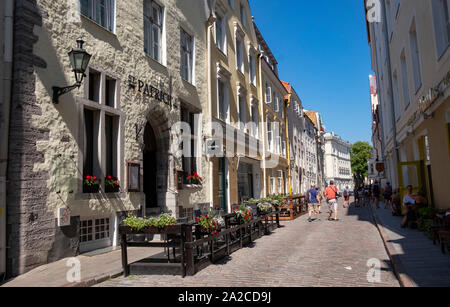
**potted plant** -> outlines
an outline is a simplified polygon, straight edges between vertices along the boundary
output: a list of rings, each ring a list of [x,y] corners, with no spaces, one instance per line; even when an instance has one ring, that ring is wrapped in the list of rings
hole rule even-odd
[[[105,192],[108,193],[118,193],[120,190],[120,186],[119,181],[117,177],[107,176],[105,179]]]
[[[234,213],[236,216],[236,218],[238,221],[246,224],[251,222],[252,220],[252,212],[251,208],[247,206],[242,204],[243,205],[237,206],[234,209]]]
[[[203,179],[203,178],[198,175],[197,172],[193,172],[192,174],[187,177],[187,180],[188,184],[195,185],[202,185]]]
[[[196,223],[201,226],[202,233],[204,233],[210,235],[214,235],[219,234],[221,226],[218,220],[210,215],[206,214],[207,215],[202,215],[198,218],[196,218]]]
[[[262,202],[264,203],[260,203],[257,205],[258,215],[264,215],[272,212],[273,208],[272,204],[271,204],[267,202]]]
[[[83,193],[98,193],[100,189],[100,182],[97,178],[96,176],[86,175],[83,182]]]

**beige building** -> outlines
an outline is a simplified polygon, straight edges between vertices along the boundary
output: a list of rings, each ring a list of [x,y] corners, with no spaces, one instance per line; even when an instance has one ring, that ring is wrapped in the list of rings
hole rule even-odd
[[[258,40],[259,49],[261,53],[260,73],[262,109],[263,126],[266,157],[263,163],[264,174],[265,196],[270,195],[286,195],[290,193],[288,178],[289,174],[288,127],[286,108],[289,94],[279,77],[278,72],[278,63],[268,45],[255,24],[254,26]]]
[[[207,1],[163,0],[139,0],[135,5],[123,0],[91,1],[26,1],[16,2],[15,21],[20,26],[15,29],[15,53],[20,54],[14,61],[14,75],[12,109],[9,127],[9,148],[8,171],[8,275],[15,275],[23,273],[37,266],[88,251],[104,248],[114,248],[118,243],[117,228],[122,218],[131,212],[148,214],[169,213],[177,217],[192,216],[193,210],[209,207],[211,178],[202,152],[202,128],[207,120],[202,114],[207,105],[207,76],[203,73],[207,70],[206,31],[208,12]],[[57,104],[53,102],[53,86],[61,87],[74,84],[74,77],[68,55],[80,35],[85,42],[83,47],[92,57],[82,86],[59,97]],[[187,122],[190,131],[182,149],[190,148],[181,158],[173,147],[178,135],[170,130],[180,121]],[[205,178],[202,185],[192,184],[185,179],[194,172]],[[99,187],[88,187],[86,176],[96,176],[100,183]],[[121,188],[110,187],[106,184],[109,176],[117,180]],[[60,218],[69,213],[70,223]],[[2,65],[1,74],[8,72]]]
[[[231,212],[233,205],[250,198],[261,198],[263,187],[261,143],[263,132],[261,128],[262,118],[262,104],[258,90],[260,85],[260,60],[257,41],[248,1],[231,1],[217,0],[213,9],[207,33],[209,69],[208,94],[209,107],[205,113],[205,117],[210,123],[205,130],[205,135],[208,140],[206,147],[210,152],[209,157],[211,184],[210,202],[216,207],[226,212]]]
[[[386,177],[404,192],[407,185],[412,184],[416,192],[421,189],[425,191],[431,204],[437,208],[448,208],[450,204],[447,192],[449,185],[448,175],[450,171],[450,77],[450,52],[448,47],[450,43],[448,1],[428,0],[392,1],[381,1],[382,7],[381,12],[384,22],[368,23],[369,40],[372,51],[373,70],[377,73],[380,117],[383,128],[382,134],[384,149],[383,158],[386,168]]]

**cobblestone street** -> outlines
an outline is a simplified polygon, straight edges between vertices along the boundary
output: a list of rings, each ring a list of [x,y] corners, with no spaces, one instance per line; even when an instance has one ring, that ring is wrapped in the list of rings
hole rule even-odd
[[[96,285],[100,287],[201,287],[219,287],[310,286],[381,286],[396,287],[400,285],[394,275],[380,235],[373,223],[368,208],[350,208],[340,212],[340,221],[336,222],[327,221],[326,206],[322,206],[321,221],[307,223],[307,216],[303,216],[295,221],[282,223],[285,227],[277,230],[271,235],[257,240],[254,246],[237,251],[231,257],[205,269],[193,277],[182,278],[178,276],[131,276],[127,278],[118,278]],[[366,265],[369,259],[379,259],[381,263],[381,282],[371,283],[367,279],[367,274],[370,268]]]

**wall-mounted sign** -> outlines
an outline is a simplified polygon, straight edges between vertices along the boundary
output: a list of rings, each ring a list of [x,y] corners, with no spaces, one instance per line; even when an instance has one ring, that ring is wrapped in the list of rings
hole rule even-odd
[[[383,163],[377,163],[376,166],[376,168],[378,172],[379,173],[383,172],[385,169],[385,164]]]
[[[128,192],[140,192],[141,188],[139,187],[141,186],[140,181],[140,163],[133,162],[129,162],[127,166],[127,188]]]
[[[67,208],[59,208],[58,211],[58,218],[57,216],[58,222],[58,227],[63,227],[72,225],[71,224],[70,219],[71,215],[70,210]]]
[[[177,108],[177,107],[173,102],[173,97],[168,93],[162,90],[155,87],[150,84],[139,79],[131,75],[129,75],[128,81],[128,85],[130,89],[135,90],[147,97],[151,98],[164,103],[172,108],[172,107]]]
[[[447,88],[450,84],[450,72],[448,72],[446,76],[440,81],[438,85],[433,88],[431,88],[427,91],[425,95],[420,98],[419,97],[418,104],[420,113],[425,113],[438,98],[442,96]]]

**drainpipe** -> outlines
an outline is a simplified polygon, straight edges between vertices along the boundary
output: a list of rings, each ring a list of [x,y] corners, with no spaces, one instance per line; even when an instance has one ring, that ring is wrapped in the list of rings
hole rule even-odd
[[[395,112],[394,102],[393,87],[392,75],[391,64],[391,50],[389,42],[389,35],[387,27],[387,10],[385,0],[381,1],[383,8],[383,21],[385,22],[384,31],[385,41],[387,52],[386,51],[387,57],[388,78],[390,87],[391,108],[393,132],[393,137],[395,156],[395,164],[398,168],[399,162],[399,147],[397,139],[396,117]]]
[[[10,115],[11,92],[12,78],[13,46],[13,24],[14,0],[5,0],[4,5],[5,10],[3,36],[4,34],[4,52],[3,59],[1,59],[4,63],[5,68],[3,72],[4,74],[3,80],[0,80],[4,86],[4,93],[2,93],[0,99],[2,103],[2,118],[0,118],[0,276],[6,273],[6,186],[7,172],[8,150],[9,121]]]
[[[215,13],[215,0],[212,4],[208,1],[206,4],[209,10],[209,17],[206,23],[206,30],[207,38],[206,36],[207,48],[207,70],[208,102],[209,115],[207,119],[211,125],[211,129],[205,133],[209,136],[212,136],[212,103],[213,99],[212,94],[212,58],[211,52],[212,34],[212,30],[214,23],[216,19]],[[210,205],[214,208],[214,198],[213,175],[213,158],[208,158],[209,162],[209,178]]]
[[[288,93],[288,98],[286,103],[282,105],[285,109],[284,112],[285,116],[286,136],[286,145],[288,164],[288,185],[289,195],[292,195],[292,174],[291,169],[293,166],[291,162],[289,134],[288,113],[288,108],[290,107],[292,94],[292,88],[289,94]]]

